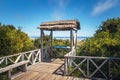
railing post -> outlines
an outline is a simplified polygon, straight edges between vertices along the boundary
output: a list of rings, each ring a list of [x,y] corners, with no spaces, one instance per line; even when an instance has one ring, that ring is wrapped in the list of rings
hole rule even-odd
[[[11,80],[11,70],[8,70],[7,79],[10,80]]]
[[[89,70],[90,66],[89,68],[89,58],[87,58],[87,77],[89,78],[90,73]]]
[[[39,56],[39,62],[41,62],[41,49],[38,50],[39,54],[38,52]]]
[[[33,52],[32,55],[32,64],[34,64],[34,56],[35,52]]]
[[[109,80],[110,78],[110,59],[108,59],[108,71],[107,74]]]
[[[21,54],[21,61],[24,61],[24,54]]]
[[[64,64],[64,75],[67,75],[68,73],[68,63],[67,59],[68,61],[67,57],[65,57]]]
[[[7,56],[5,59],[5,63],[7,66],[8,63]]]

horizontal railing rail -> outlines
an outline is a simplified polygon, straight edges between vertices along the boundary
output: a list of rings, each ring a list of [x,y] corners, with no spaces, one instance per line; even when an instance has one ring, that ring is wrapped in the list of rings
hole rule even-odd
[[[65,75],[75,75],[84,77],[89,78],[103,78],[108,80],[109,79],[116,79],[120,78],[120,58],[114,57],[103,57],[87,56],[75,56],[73,55],[74,51],[73,53],[74,50],[65,55]]]
[[[35,49],[37,50],[33,50],[29,51],[16,54],[10,55],[8,56],[0,57],[0,68],[2,68],[6,66],[20,62],[25,60],[28,61],[28,65],[31,65],[39,61],[40,61],[40,59],[41,55],[40,57],[41,53],[40,49]]]

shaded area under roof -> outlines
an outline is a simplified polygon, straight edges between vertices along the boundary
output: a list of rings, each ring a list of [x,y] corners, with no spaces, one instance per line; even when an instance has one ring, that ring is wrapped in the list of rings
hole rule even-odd
[[[79,30],[80,28],[80,23],[76,20],[61,20],[59,21],[54,21],[48,22],[44,22],[37,28],[39,28],[43,30]]]

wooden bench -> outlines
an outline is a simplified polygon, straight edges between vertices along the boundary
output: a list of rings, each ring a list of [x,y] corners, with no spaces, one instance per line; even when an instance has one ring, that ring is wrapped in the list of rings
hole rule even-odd
[[[0,68],[0,73],[8,72],[7,76],[8,78],[8,80],[11,80],[11,72],[13,68],[21,67],[22,71],[25,72],[27,71],[27,65],[28,61],[21,61],[21,62],[10,65],[3,68]]]

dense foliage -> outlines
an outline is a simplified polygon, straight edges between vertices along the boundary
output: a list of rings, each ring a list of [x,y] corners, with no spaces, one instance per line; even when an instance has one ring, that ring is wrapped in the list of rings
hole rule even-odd
[[[19,29],[17,29],[12,25],[4,25],[0,24],[0,56],[3,56],[12,54],[20,52],[27,51],[33,49],[34,49],[33,41],[28,37],[28,35],[23,32]]]
[[[52,46],[70,46],[69,40],[65,40],[59,39],[54,38],[53,40],[52,38]],[[41,45],[40,38],[38,38],[34,40],[34,45],[36,48],[40,48],[41,47],[40,43]],[[47,34],[44,38],[43,36],[43,46],[46,47],[49,40],[49,38]]]
[[[86,40],[84,43],[80,48],[80,54],[78,55],[82,55],[97,56],[107,56],[116,57],[120,57],[120,18],[112,18],[114,19],[109,19],[102,23],[99,28],[94,35],[94,37],[87,39]]]
[[[63,58],[65,54],[69,52],[69,49],[64,49],[66,48],[62,49],[64,48],[59,48],[55,49],[57,48],[52,48],[52,50],[54,57],[56,57]],[[53,38],[55,39],[52,39],[52,46],[70,46],[70,44],[69,40],[65,40],[59,39]],[[43,37],[43,45],[45,49],[47,45],[49,44],[50,45],[51,43],[47,41],[49,41],[49,36],[47,35]],[[41,48],[40,42],[41,44],[40,39],[41,38],[38,38],[34,40],[34,44],[36,48]],[[51,57],[53,57],[52,55]],[[48,43],[48,44],[47,44],[47,43]]]

